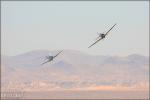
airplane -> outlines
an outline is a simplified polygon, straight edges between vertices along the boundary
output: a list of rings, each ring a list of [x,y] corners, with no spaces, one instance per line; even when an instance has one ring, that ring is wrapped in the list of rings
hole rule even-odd
[[[105,32],[99,33],[97,32],[98,37],[94,39],[96,40],[100,38],[102,33],[103,35],[104,33]]]
[[[105,38],[105,37],[113,28],[116,24],[114,24],[104,35],[104,31],[103,33],[97,33],[100,35],[95,39],[99,39],[87,48],[89,48],[93,46],[95,44],[101,40]]]
[[[54,56],[50,55],[45,57],[47,58],[45,59],[49,59],[47,61],[41,64],[42,65],[43,65],[51,61],[53,61],[53,59],[59,55],[63,50],[61,51]]]

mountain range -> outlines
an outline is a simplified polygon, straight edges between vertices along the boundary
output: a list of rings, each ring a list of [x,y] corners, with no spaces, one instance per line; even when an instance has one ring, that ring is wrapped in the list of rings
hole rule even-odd
[[[45,90],[43,91],[52,90],[104,90],[108,89],[113,90],[149,90],[149,57],[136,54],[129,55],[124,57],[118,56],[90,55],[83,52],[72,50],[65,50],[51,62],[41,65],[46,60],[45,58],[50,52],[54,55],[58,53],[58,51],[40,50],[36,50],[19,55],[15,56],[9,56],[1,55],[1,71],[2,81],[1,79],[2,91],[13,89],[19,89],[27,91],[34,91]]]

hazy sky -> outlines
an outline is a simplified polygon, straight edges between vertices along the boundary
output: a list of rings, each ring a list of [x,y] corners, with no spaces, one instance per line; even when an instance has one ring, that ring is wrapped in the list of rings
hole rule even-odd
[[[88,1],[29,1],[2,1],[1,4],[1,48],[2,54],[9,55],[15,55],[24,53],[30,51],[39,49],[46,50],[52,50],[69,49],[82,51],[90,54],[101,55],[122,55],[122,56],[131,54],[136,53],[149,56],[149,1]],[[89,49],[87,47],[92,44],[97,36],[96,32],[105,32],[116,23],[118,24],[103,41],[101,41]]]

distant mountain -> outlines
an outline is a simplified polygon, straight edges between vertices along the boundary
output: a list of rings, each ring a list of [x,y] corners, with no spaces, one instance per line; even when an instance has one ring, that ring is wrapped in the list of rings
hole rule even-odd
[[[84,88],[104,86],[121,86],[139,88],[143,88],[143,85],[147,89],[149,81],[149,57],[144,56],[136,54],[130,55],[125,57],[113,56],[101,56],[103,55],[95,56],[91,55],[78,51],[68,50],[64,50],[54,61],[41,65],[45,60],[45,58],[49,53],[50,51],[54,56],[59,51],[38,50],[15,56],[7,56],[1,55],[2,81],[2,89],[4,90],[16,87],[17,88],[22,88],[26,90],[30,90],[41,89],[45,90],[54,89],[73,89],[80,88],[78,89]]]

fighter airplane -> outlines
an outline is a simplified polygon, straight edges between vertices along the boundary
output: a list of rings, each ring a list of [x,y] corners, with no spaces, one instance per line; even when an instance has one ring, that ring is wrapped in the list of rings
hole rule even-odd
[[[89,49],[91,47],[98,42],[103,39],[104,39],[107,34],[113,29],[116,24],[114,24],[105,34],[101,33],[97,33],[100,35],[95,39],[99,39],[97,40],[93,43],[93,44],[88,47]]]
[[[51,61],[53,61],[53,59],[59,55],[62,51],[61,51],[58,53],[54,56],[51,55],[47,56],[46,57],[47,61],[41,64],[42,65],[43,65]]]

